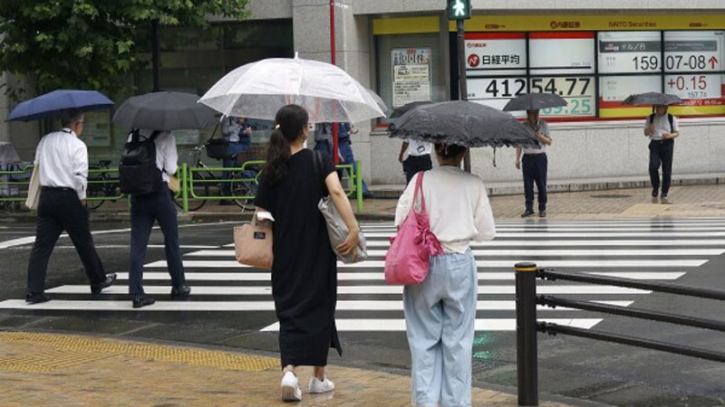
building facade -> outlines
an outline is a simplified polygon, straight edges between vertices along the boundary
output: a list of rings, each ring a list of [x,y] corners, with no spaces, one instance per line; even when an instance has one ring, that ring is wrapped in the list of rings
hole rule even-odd
[[[624,106],[621,102],[630,94],[652,91],[678,94],[686,103],[670,110],[681,118],[681,135],[675,146],[674,175],[717,176],[725,171],[725,10],[719,0],[472,0],[474,17],[466,22],[466,62],[469,99],[499,108],[516,95],[531,92],[552,92],[563,96],[569,103],[566,108],[544,110],[543,116],[551,125],[554,143],[549,149],[549,177],[553,180],[597,180],[606,178],[647,177],[648,149],[643,127],[650,108]],[[366,86],[378,92],[391,110],[414,100],[443,101],[458,97],[457,59],[454,26],[446,19],[446,0],[340,0],[335,2],[337,63]],[[251,21],[219,23],[229,27],[223,41],[186,41],[162,53],[162,88],[203,92],[224,73],[246,62],[270,56],[290,56],[297,51],[302,58],[330,61],[329,0],[251,0]],[[387,138],[384,120],[356,124],[362,130],[352,139],[356,157],[363,162],[364,176],[372,185],[404,184],[401,165],[397,162],[400,140]],[[472,151],[473,171],[488,181],[519,181],[521,176],[514,166],[514,149],[479,148]],[[117,151],[125,129],[115,136],[112,126],[95,141],[88,144],[97,155]],[[189,145],[200,142],[206,135],[190,133],[181,138]],[[139,89],[148,88],[148,76],[135,79]],[[18,125],[18,133],[29,132],[27,125]],[[12,139],[16,143],[15,130],[5,126]],[[97,118],[102,133],[105,119]]]

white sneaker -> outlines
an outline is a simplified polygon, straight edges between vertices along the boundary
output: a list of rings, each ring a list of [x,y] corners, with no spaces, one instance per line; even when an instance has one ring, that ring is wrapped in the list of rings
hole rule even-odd
[[[333,391],[335,388],[335,384],[326,378],[322,381],[321,381],[315,377],[311,377],[309,385],[309,393],[314,394],[324,393]]]
[[[299,381],[295,374],[288,371],[283,377],[281,382],[282,396],[282,401],[302,401],[302,394],[301,390],[299,386]]]

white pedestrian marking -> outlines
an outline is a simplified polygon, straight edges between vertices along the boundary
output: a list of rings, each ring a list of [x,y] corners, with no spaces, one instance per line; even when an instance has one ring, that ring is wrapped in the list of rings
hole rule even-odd
[[[406,323],[404,319],[336,319],[336,326],[339,332],[360,332],[373,331],[406,332]],[[515,331],[516,327],[516,319],[503,318],[501,319],[475,319],[475,331]],[[539,321],[586,329],[590,329],[597,324],[603,319],[591,319],[587,318],[579,319],[566,319],[546,318],[537,320]],[[261,332],[277,332],[279,329],[279,324],[275,323],[262,329]]]
[[[539,267],[562,268],[569,272],[644,280],[673,281],[715,256],[725,254],[725,219],[700,218],[683,220],[575,221],[530,220],[497,222],[498,235],[495,240],[471,245],[479,268],[479,277],[476,330],[515,331],[515,294],[513,265],[520,261],[535,261]],[[159,301],[138,311],[132,308],[127,286],[128,272],[117,273],[120,281],[92,299],[87,285],[65,285],[47,290],[54,300],[44,304],[28,305],[22,299],[0,302],[0,309],[41,310],[61,312],[107,311],[160,312],[258,312],[272,317],[261,321],[272,324],[274,313],[270,272],[241,266],[234,259],[234,243],[218,246],[192,245],[182,247],[192,252],[185,254],[186,278],[192,288],[192,301],[170,301],[170,280],[165,260],[151,262],[144,276],[147,283],[145,290]],[[351,265],[339,264],[337,310],[344,313],[337,323],[340,331],[378,331],[405,332],[401,286],[385,285],[382,259],[390,245],[389,240],[396,232],[390,223],[361,225],[368,238],[370,261]],[[537,287],[538,294],[565,295],[584,300],[627,307],[651,291],[589,284],[539,281]],[[592,318],[562,318],[597,314],[559,307],[555,309],[539,306],[539,317],[549,321],[588,329],[603,320]],[[0,248],[26,245],[33,241],[17,240],[0,243]],[[124,244],[109,244],[98,248],[124,248]],[[276,332],[279,325],[273,324],[263,329]]]
[[[684,260],[680,259],[624,260],[614,260],[607,259],[603,260],[547,260],[535,261],[539,267],[578,267],[582,268],[595,267],[599,268],[612,267],[655,267],[659,268],[670,267],[697,267],[708,261],[707,259],[690,259]],[[217,260],[184,260],[182,265],[187,268],[251,269],[251,266],[243,265],[235,261]],[[385,262],[381,260],[368,260],[363,262],[352,264],[345,264],[338,262],[338,269],[383,269]],[[532,260],[530,257],[510,260],[486,260],[476,261],[477,267],[493,267],[502,268],[513,267],[516,262]],[[150,268],[167,268],[166,260],[150,263],[144,267]]]
[[[185,278],[189,281],[234,281],[238,282],[247,281],[271,281],[271,273],[267,272],[248,272],[240,273],[228,272],[224,273],[208,272],[185,272]],[[676,280],[685,274],[685,272],[588,272],[587,274],[594,274],[608,276],[641,280]],[[338,272],[338,281],[384,281],[384,273],[382,270],[377,272]],[[489,281],[507,280],[512,281],[516,278],[513,270],[510,272],[478,272],[478,280]],[[147,281],[170,281],[170,277],[168,273],[162,272],[145,272],[143,278]],[[116,273],[118,280],[129,280],[128,272]],[[79,287],[84,287],[87,291],[88,287],[84,285]]]
[[[143,309],[151,311],[275,311],[275,305],[273,301],[169,301],[158,301],[157,303]],[[30,305],[21,300],[9,300],[0,302],[0,309],[6,308],[17,308],[55,310],[115,311],[122,310],[133,311],[130,299],[125,301],[85,301],[55,300],[45,303]],[[403,302],[398,300],[376,301],[343,301],[337,301],[336,311],[403,311]],[[516,306],[515,301],[477,301],[477,311],[514,311]],[[539,311],[568,312],[580,312],[580,311],[562,307],[552,308],[540,306]],[[601,304],[623,306],[630,306],[633,301],[596,301]],[[149,295],[162,293],[144,288]],[[168,288],[162,292],[168,295]]]
[[[655,240],[650,239],[634,240],[595,239],[587,240],[513,240],[498,239],[482,243],[475,243],[471,245],[472,250],[494,247],[506,247],[510,246],[517,247],[570,247],[574,246],[589,247],[614,247],[618,246],[627,247],[631,246],[642,247],[652,246],[659,247],[664,247],[711,246],[716,246],[721,247],[725,246],[725,240],[713,239],[714,240],[691,239],[677,239],[673,240],[669,239]],[[375,247],[381,247],[385,248],[390,247],[390,242],[386,240],[371,240],[366,242],[368,248]]]
[[[537,288],[537,294],[593,294],[610,295],[633,294],[648,294],[650,291],[620,287],[589,285],[544,285]],[[270,287],[254,286],[192,286],[192,295],[215,295],[220,296],[243,295],[264,295],[273,293]],[[338,295],[352,294],[357,295],[383,295],[394,294],[399,295],[403,293],[403,287],[398,285],[349,286],[345,285],[337,288]],[[515,294],[515,287],[511,285],[479,285],[478,290],[479,295]],[[86,286],[60,286],[46,291],[50,293],[75,294],[89,294],[90,289]],[[117,286],[109,288],[106,294],[128,294],[128,287]],[[170,294],[170,286],[157,287],[146,286],[145,289],[152,289],[157,293]]]
[[[476,257],[532,256],[540,257],[593,256],[662,256],[662,249],[625,250],[619,249],[570,249],[548,250],[510,250],[493,249],[489,250],[471,250]],[[667,251],[667,256],[716,256],[725,252],[725,248],[721,249],[671,249]],[[235,252],[232,250],[201,250],[185,254],[186,256],[195,257],[235,257]],[[387,250],[368,250],[368,256],[375,257],[381,257],[386,255]]]

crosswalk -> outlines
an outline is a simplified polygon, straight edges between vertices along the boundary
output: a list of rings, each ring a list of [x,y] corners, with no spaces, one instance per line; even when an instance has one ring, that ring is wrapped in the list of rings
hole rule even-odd
[[[479,279],[476,329],[490,331],[515,331],[515,291],[513,265],[521,261],[532,261],[543,267],[552,267],[558,270],[643,280],[674,281],[725,252],[725,219],[697,219],[671,220],[511,221],[498,223],[496,240],[472,246],[479,270]],[[202,246],[191,249],[183,256],[187,280],[193,291],[189,301],[177,302],[167,300],[170,281],[165,261],[155,261],[146,265],[145,286],[147,294],[158,295],[156,304],[139,310],[132,309],[127,293],[128,272],[118,272],[119,283],[92,298],[86,285],[64,285],[46,290],[55,300],[28,307],[21,298],[0,301],[0,309],[27,309],[68,313],[101,312],[175,313],[186,312],[251,312],[260,320],[259,331],[275,331],[279,328],[275,319],[269,272],[240,265],[234,260],[233,244],[221,246]],[[363,225],[369,248],[369,259],[362,263],[349,265],[339,264],[338,282],[337,327],[342,332],[405,332],[402,298],[403,287],[386,285],[383,276],[384,256],[394,232],[392,225],[379,223]],[[537,292],[628,307],[651,292],[645,290],[562,282],[538,281]],[[604,317],[600,314],[564,308],[554,309],[539,307],[540,320],[588,329],[601,322]]]

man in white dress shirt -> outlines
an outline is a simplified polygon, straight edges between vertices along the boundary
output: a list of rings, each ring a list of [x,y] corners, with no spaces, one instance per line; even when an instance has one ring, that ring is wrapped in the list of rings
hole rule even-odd
[[[650,152],[649,170],[652,188],[652,202],[656,204],[660,185],[659,167],[662,166],[662,183],[660,199],[663,204],[669,203],[668,194],[671,182],[674,143],[674,139],[680,135],[677,117],[668,113],[668,106],[665,105],[653,106],[653,112],[647,119],[644,132],[645,136],[650,138],[649,148]]]
[[[39,167],[39,180],[42,191],[38,208],[36,239],[31,252],[28,269],[28,287],[26,301],[32,304],[42,303],[51,300],[44,292],[48,261],[58,239],[64,230],[68,233],[84,266],[91,285],[91,292],[96,295],[112,284],[116,278],[115,273],[106,274],[95,248],[90,230],[88,209],[86,205],[86,194],[88,167],[87,146],[78,138],[82,132],[84,121],[83,113],[74,109],[64,111],[61,120],[62,130],[48,134],[42,138],[36,150],[35,165]]]

